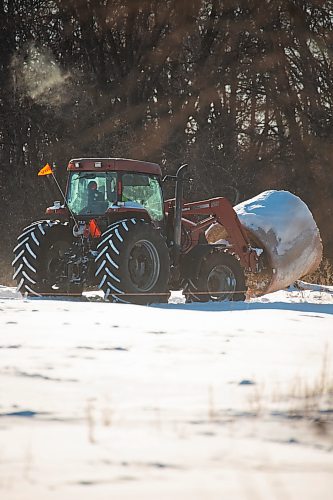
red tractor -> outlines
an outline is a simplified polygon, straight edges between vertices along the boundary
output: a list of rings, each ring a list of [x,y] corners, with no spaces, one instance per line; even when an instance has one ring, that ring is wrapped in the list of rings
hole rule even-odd
[[[14,277],[22,294],[34,295],[81,294],[84,289],[98,287],[109,301],[143,304],[168,301],[170,291],[183,289],[188,301],[199,301],[244,300],[246,288],[244,271],[258,272],[258,257],[229,201],[222,197],[190,203],[183,202],[183,188],[187,165],[181,166],[175,176],[166,176],[163,180],[160,165],[136,160],[108,158],[89,159],[81,158],[71,160],[68,165],[68,178],[64,204],[57,202],[46,210],[47,217],[31,224],[23,230],[14,249]],[[207,228],[217,222],[224,226],[228,234],[228,240],[218,244],[208,244],[205,235]],[[174,180],[176,184],[175,198],[163,201],[162,181]]]

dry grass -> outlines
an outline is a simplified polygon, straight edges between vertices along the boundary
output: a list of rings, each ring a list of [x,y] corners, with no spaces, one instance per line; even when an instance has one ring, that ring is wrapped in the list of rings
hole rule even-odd
[[[307,282],[327,286],[333,285],[333,265],[327,258],[323,258],[321,263],[318,269],[313,273],[305,276],[302,279]]]
[[[265,385],[255,384],[251,392],[248,397],[248,402],[251,412],[258,416],[271,410],[272,403],[276,411],[289,417],[309,418],[314,421],[322,418],[322,415],[326,413],[329,415],[333,412],[333,376],[330,364],[329,348],[326,345],[323,355],[319,371],[311,378],[307,378],[299,376],[294,377],[290,382],[287,390],[283,389],[277,385],[271,392],[265,391]]]
[[[256,416],[260,416],[262,413],[264,409],[265,385],[263,384],[259,384],[255,383],[251,392],[248,397],[248,401],[250,408],[250,412],[254,414]]]
[[[321,368],[317,376],[310,380],[300,379],[299,377],[294,380],[291,386],[291,389],[288,395],[292,402],[290,412],[295,415],[299,415],[311,417],[316,417],[320,414],[321,410],[327,407],[331,410],[333,405],[333,377],[331,372],[331,368],[329,364],[329,352],[328,347],[326,347],[323,355]]]

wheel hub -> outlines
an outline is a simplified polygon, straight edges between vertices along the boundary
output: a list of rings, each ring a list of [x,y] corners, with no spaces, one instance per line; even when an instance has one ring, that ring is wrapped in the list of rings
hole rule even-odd
[[[207,285],[208,291],[214,300],[230,300],[230,292],[234,292],[235,291],[237,282],[234,274],[230,268],[224,265],[216,265],[211,271],[208,276]],[[229,293],[222,293],[224,292],[229,292]]]
[[[130,277],[133,283],[139,291],[148,291],[154,287],[158,279],[160,271],[160,262],[158,253],[156,248],[150,241],[144,240],[140,240],[132,247],[129,258],[129,265],[128,263]]]

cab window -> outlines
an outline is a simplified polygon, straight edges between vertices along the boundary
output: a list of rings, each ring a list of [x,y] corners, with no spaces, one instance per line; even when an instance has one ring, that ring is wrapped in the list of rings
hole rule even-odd
[[[130,201],[142,206],[149,214],[152,220],[160,221],[163,220],[164,215],[163,206],[163,201],[161,188],[157,177],[135,173],[127,173],[122,175],[122,201],[125,202]]]
[[[90,172],[72,172],[69,181],[67,195],[67,199],[69,207],[75,214],[85,215],[94,214],[103,214],[116,200],[116,190],[117,176],[116,172],[102,172],[98,173]]]

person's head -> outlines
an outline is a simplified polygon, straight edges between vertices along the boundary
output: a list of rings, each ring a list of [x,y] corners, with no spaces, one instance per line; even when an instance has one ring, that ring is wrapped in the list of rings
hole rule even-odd
[[[96,181],[90,181],[88,184],[88,190],[91,191],[96,191],[97,189],[97,185]]]

